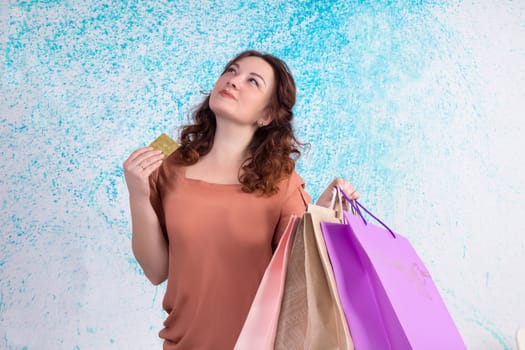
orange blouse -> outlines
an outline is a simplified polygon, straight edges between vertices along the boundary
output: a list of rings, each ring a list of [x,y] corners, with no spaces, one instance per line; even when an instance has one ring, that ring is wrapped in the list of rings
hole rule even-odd
[[[169,268],[166,293],[163,300],[163,308],[169,314],[159,335],[164,341],[164,349],[206,349],[229,350],[233,348],[245,320],[261,279],[291,215],[302,216],[306,206],[312,200],[304,190],[304,182],[296,172],[279,184],[280,191],[271,197],[241,192],[241,184],[217,184],[184,177],[186,167],[174,164],[171,156],[150,177],[151,201],[169,245]]]

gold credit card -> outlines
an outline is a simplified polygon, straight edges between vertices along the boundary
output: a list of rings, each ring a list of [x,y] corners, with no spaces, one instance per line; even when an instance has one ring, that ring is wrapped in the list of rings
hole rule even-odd
[[[164,156],[167,157],[176,150],[179,146],[173,139],[164,133],[163,133],[153,141],[149,146],[154,148],[163,152]]]

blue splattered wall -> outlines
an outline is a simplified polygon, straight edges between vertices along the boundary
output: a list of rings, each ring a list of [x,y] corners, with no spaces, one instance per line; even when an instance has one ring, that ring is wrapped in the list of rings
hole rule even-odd
[[[363,202],[392,227],[409,238],[426,263],[469,349],[514,349],[514,331],[525,322],[525,286],[522,269],[525,264],[524,224],[520,217],[524,206],[523,116],[525,87],[525,6],[522,2],[470,1],[370,1],[207,1],[3,1],[0,5],[0,196],[0,349],[149,349],[161,346],[157,334],[165,317],[160,306],[165,286],[153,287],[147,282],[131,253],[128,201],[121,164],[131,151],[150,142],[162,131],[177,137],[177,128],[188,120],[189,111],[211,87],[226,61],[247,47],[267,51],[284,59],[293,71],[298,87],[295,127],[300,139],[312,145],[297,165],[314,199],[335,175],[349,177],[362,194]]]

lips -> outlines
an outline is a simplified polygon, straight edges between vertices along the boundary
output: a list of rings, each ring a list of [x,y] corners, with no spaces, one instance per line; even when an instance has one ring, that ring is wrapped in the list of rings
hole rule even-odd
[[[237,100],[234,95],[227,90],[225,89],[224,89],[219,92],[220,95],[226,98],[231,98],[229,99]]]

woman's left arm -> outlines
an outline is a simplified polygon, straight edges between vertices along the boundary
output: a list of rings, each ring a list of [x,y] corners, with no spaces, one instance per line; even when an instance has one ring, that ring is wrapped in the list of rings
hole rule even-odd
[[[319,197],[316,203],[317,205],[326,207],[330,207],[333,194],[334,187],[340,187],[343,191],[351,200],[355,200],[359,199],[360,195],[358,191],[356,191],[354,187],[348,180],[340,178],[335,178],[332,182]]]

